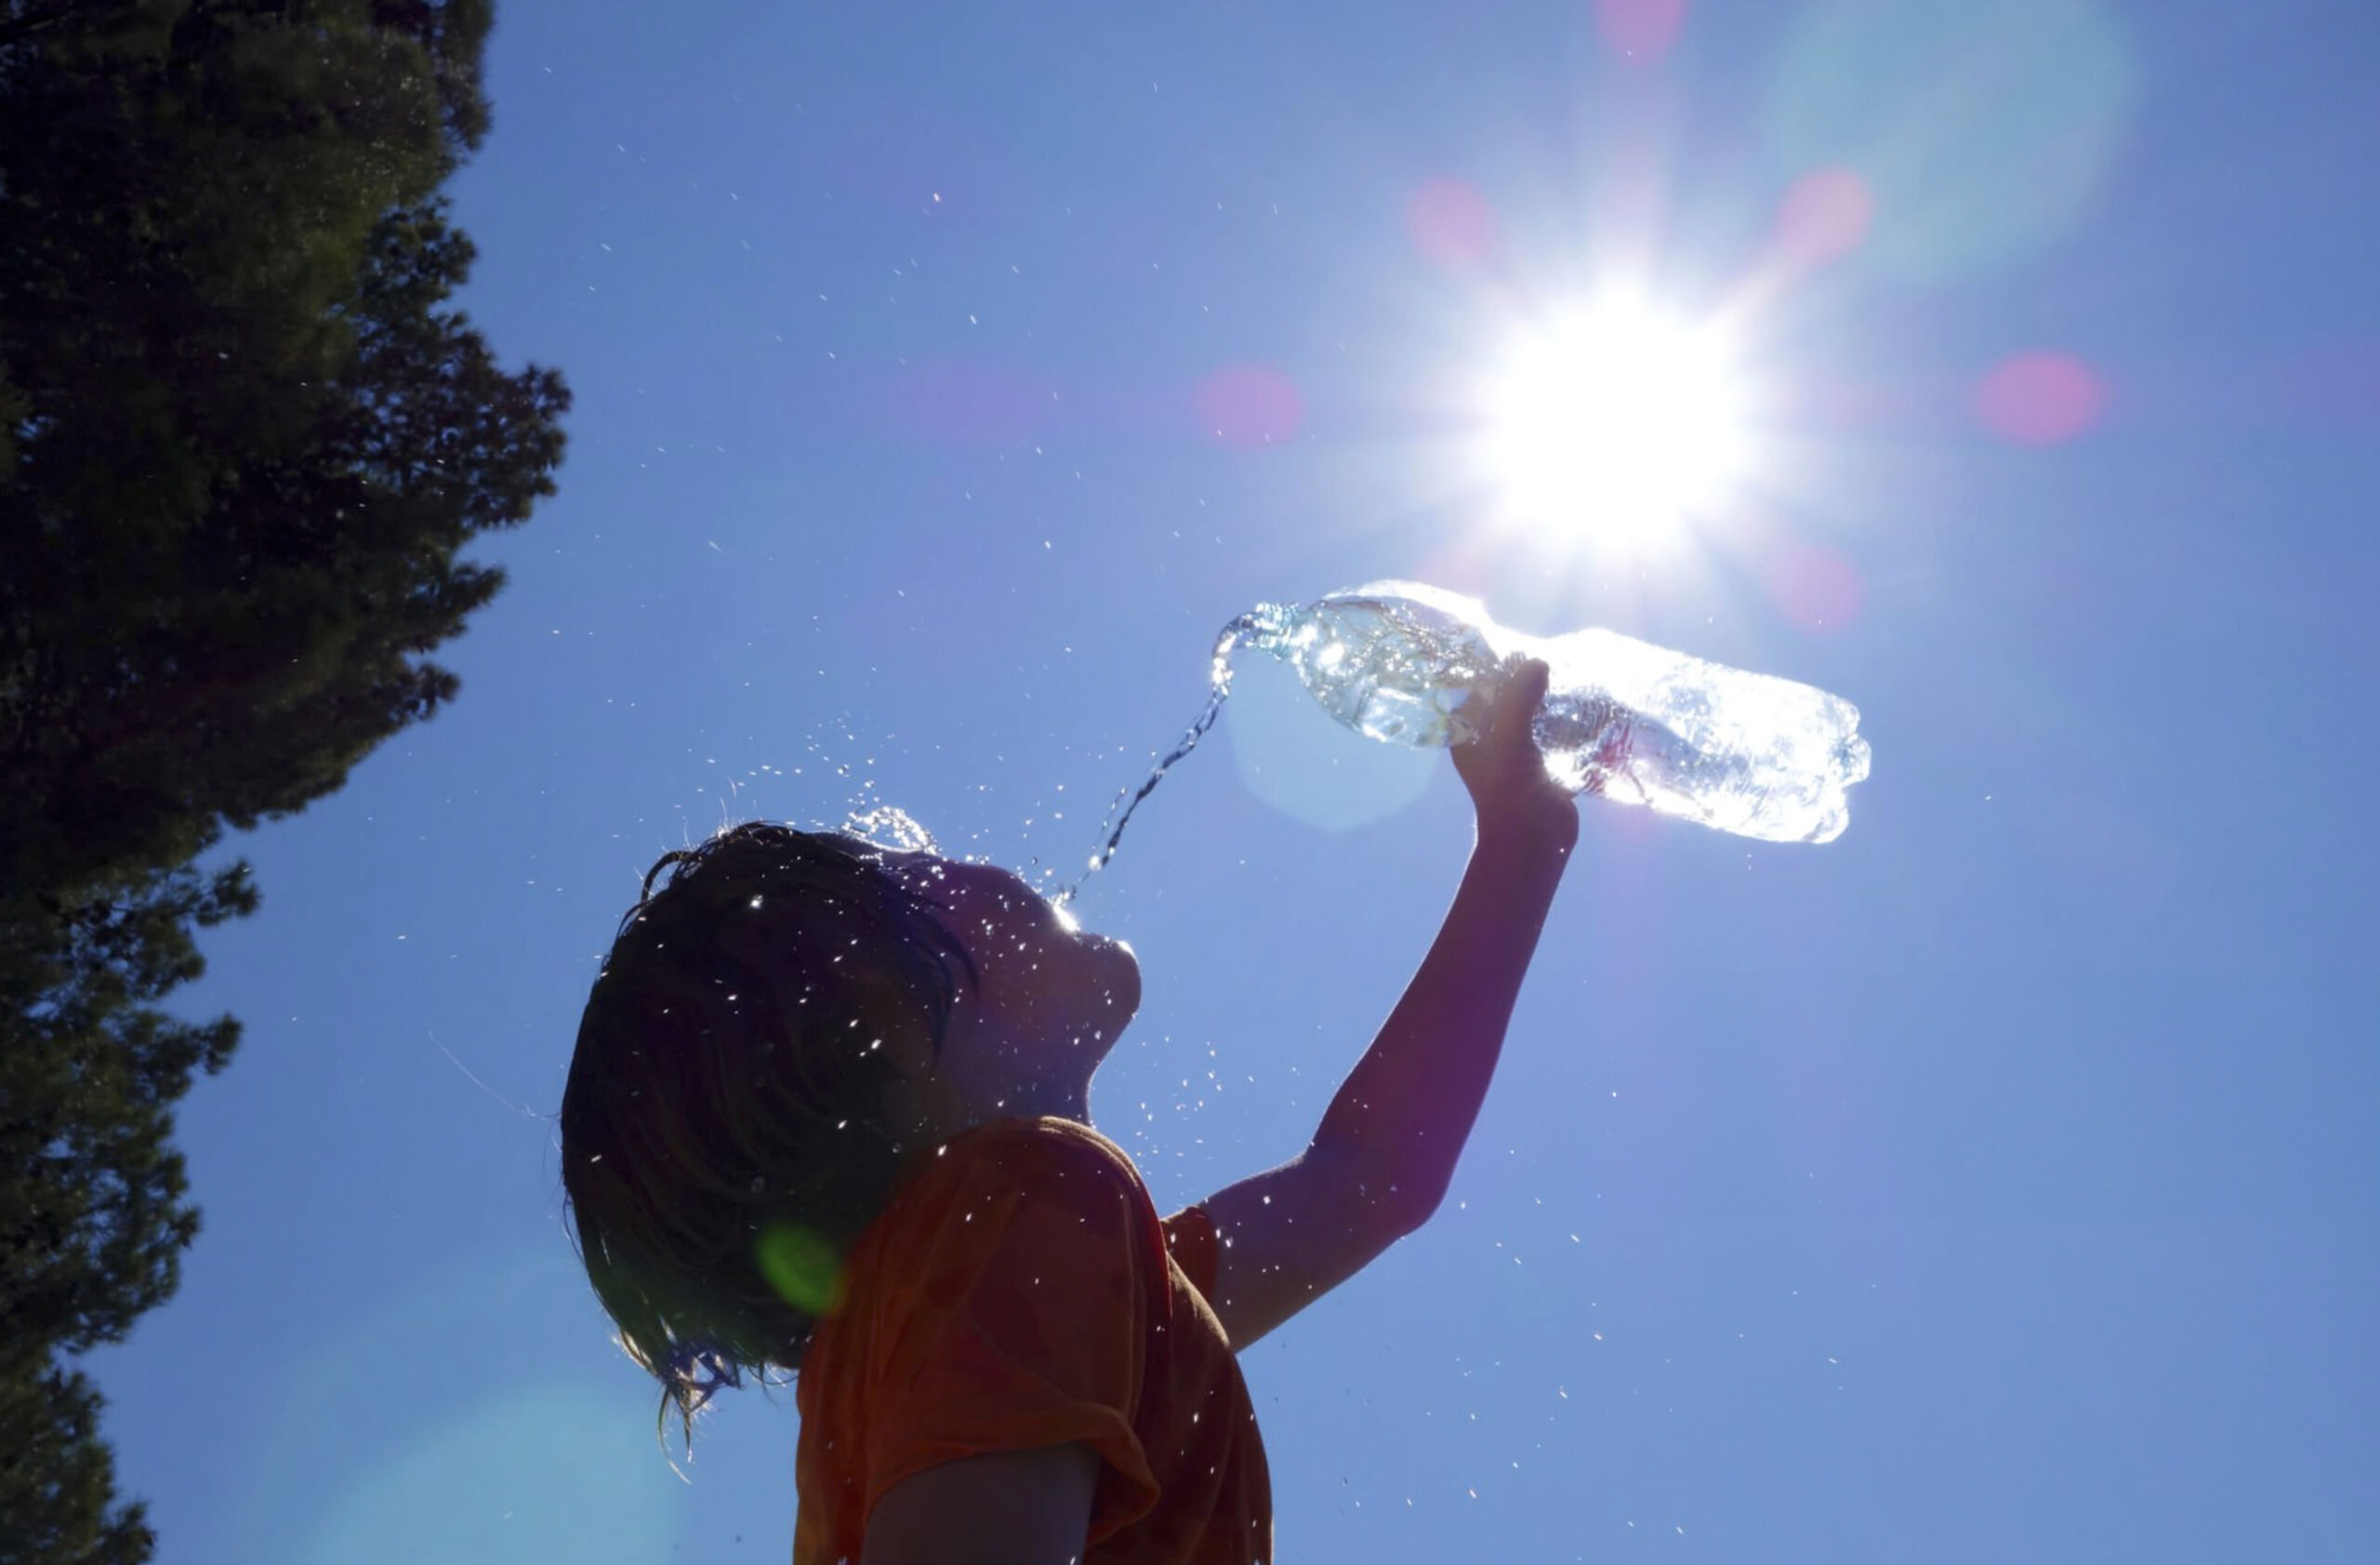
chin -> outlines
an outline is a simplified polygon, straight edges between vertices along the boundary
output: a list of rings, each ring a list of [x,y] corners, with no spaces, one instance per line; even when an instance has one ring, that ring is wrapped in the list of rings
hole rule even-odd
[[[1084,945],[1091,958],[1089,980],[1085,986],[1091,1009],[1090,1025],[1102,1037],[1102,1053],[1112,1046],[1136,1013],[1142,998],[1142,980],[1137,958],[1126,943],[1107,936],[1090,935]]]
[[[1065,1032],[1091,1047],[1092,1068],[1106,1057],[1140,1009],[1140,962],[1129,945],[1102,934],[1083,937],[1083,962],[1070,1006],[1079,1020]]]

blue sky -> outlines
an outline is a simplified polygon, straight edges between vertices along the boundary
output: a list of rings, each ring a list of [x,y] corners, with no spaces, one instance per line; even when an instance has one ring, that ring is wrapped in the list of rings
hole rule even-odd
[[[204,1229],[178,1299],[98,1360],[123,1467],[178,1562],[774,1558],[790,1548],[792,1399],[726,1398],[681,1483],[653,1442],[651,1386],[614,1348],[563,1234],[551,1114],[595,962],[651,860],[727,820],[901,804],[952,847],[1025,868],[1079,863],[1108,802],[1194,714],[1214,630],[1247,605],[1398,574],[1475,593],[1523,630],[1599,625],[1838,691],[1860,706],[1876,763],[1834,844],[1770,847],[1593,803],[1493,1090],[1439,1218],[1243,1359],[1272,1456],[1282,1558],[1812,1560],[2369,1558],[2379,1291],[2370,791],[2380,461],[2380,15],[2362,4],[1730,3],[806,7],[506,2],[488,60],[496,128],[456,193],[483,257],[466,304],[507,359],[560,365],[578,396],[559,497],[483,550],[512,584],[443,655],[464,695],[305,815],[237,841],[266,893],[177,1008],[246,1019],[240,1056],[181,1116]],[[1167,1210],[1296,1152],[1429,941],[1470,840],[1451,768],[1342,734],[1256,667],[1214,736],[1156,795],[1078,910],[1140,950],[1147,1001],[1091,1094]],[[1764,456],[1728,497],[1641,556],[1597,546],[1593,519],[1516,529],[1474,466],[1464,400],[1505,332],[1626,274],[1687,318],[1736,312]]]

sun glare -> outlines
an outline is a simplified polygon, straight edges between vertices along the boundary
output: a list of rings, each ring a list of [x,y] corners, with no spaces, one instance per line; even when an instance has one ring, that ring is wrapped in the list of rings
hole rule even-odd
[[[1646,544],[1674,531],[1679,521],[1717,502],[1738,474],[1743,451],[1734,370],[1719,334],[1666,317],[1637,295],[1616,292],[1581,310],[1516,331],[1485,390],[1483,460],[1511,524],[1606,543]]]

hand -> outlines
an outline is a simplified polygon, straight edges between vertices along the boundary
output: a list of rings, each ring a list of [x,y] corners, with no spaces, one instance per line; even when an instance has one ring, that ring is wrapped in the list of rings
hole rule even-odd
[[[1453,747],[1452,761],[1474,802],[1481,836],[1515,836],[1566,853],[1575,843],[1579,830],[1576,800],[1548,774],[1531,730],[1546,691],[1550,671],[1543,660],[1522,659],[1510,668],[1473,741]]]

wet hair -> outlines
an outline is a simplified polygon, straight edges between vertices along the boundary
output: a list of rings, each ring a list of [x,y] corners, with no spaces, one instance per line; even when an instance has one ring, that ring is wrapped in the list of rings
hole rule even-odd
[[[654,864],[597,976],[581,1019],[560,1115],[562,1182],[582,1262],[628,1355],[662,1383],[661,1422],[677,1412],[690,1447],[693,1416],[719,1387],[799,1366],[817,1319],[834,1306],[842,1254],[882,1208],[905,1160],[883,1105],[883,1087],[900,1075],[891,1045],[899,1037],[928,1039],[935,1059],[960,982],[977,981],[969,955],[933,914],[934,904],[885,869],[880,849],[857,838],[754,821],[734,827]]]

